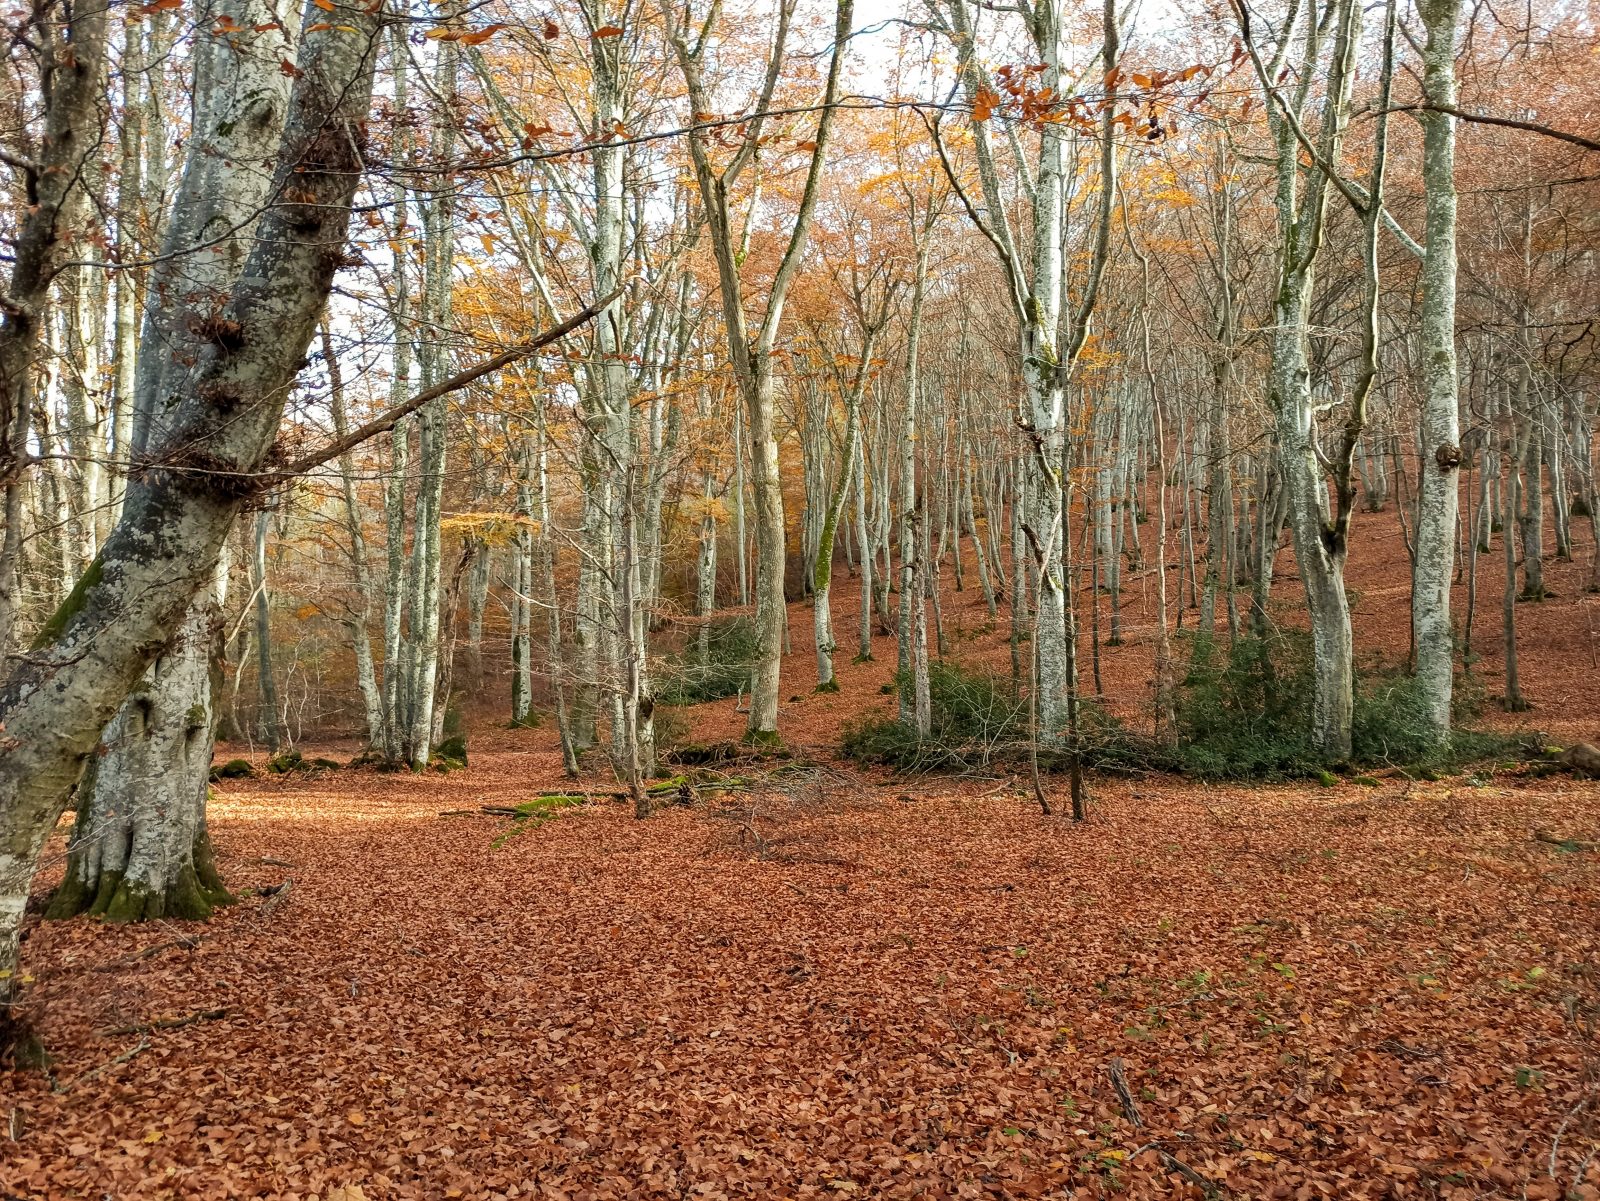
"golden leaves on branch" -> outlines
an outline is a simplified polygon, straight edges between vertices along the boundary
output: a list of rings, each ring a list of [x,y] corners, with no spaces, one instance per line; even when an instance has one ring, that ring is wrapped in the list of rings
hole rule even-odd
[[[973,124],[985,123],[998,114],[1026,126],[1038,127],[1048,124],[1065,124],[1086,135],[1095,135],[1108,110],[1125,103],[1131,107],[1111,118],[1113,124],[1150,141],[1161,140],[1167,133],[1161,122],[1161,109],[1173,105],[1181,98],[1163,93],[1202,76],[1209,78],[1216,68],[1199,62],[1176,70],[1125,71],[1118,65],[1103,75],[1103,94],[1097,99],[1078,95],[1060,96],[1052,86],[1038,86],[1034,81],[1046,71],[1043,63],[1019,67],[1007,64],[994,71],[995,86],[980,86],[973,97],[970,116]],[[1188,99],[1190,112],[1208,97],[1209,88]]]
[[[427,39],[442,42],[459,42],[465,45],[480,45],[488,41],[507,27],[504,23],[494,23],[477,30],[461,30],[441,25],[428,30],[424,35]],[[321,0],[313,0],[314,3],[321,3]]]

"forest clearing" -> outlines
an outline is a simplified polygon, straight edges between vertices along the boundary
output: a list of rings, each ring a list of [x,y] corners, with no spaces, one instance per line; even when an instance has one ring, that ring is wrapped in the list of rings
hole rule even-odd
[[[39,0],[7,10],[0,88],[0,1201],[967,1197],[1600,1201],[1600,140],[1600,0],[1000,0]]]
[[[52,1072],[9,1076],[13,1141],[0,1164],[0,1190],[19,1197],[363,1197],[1585,1197],[1600,1046],[1592,1016],[1599,1003],[1600,847],[1600,785],[1490,764],[1434,781],[1398,775],[1328,788],[1096,776],[1087,823],[1040,815],[1024,779],[915,778],[855,769],[829,751],[852,713],[882,704],[883,664],[843,668],[840,696],[806,695],[784,719],[816,751],[812,767],[765,793],[714,793],[637,822],[608,770],[568,780],[549,729],[490,732],[465,771],[413,776],[354,769],[221,782],[209,806],[219,864],[242,899],[206,923],[38,924],[27,944]],[[1552,600],[1530,619],[1552,710],[1498,721],[1588,731],[1600,723],[1580,604]],[[697,706],[684,737],[714,741],[742,721],[731,700]],[[529,826],[500,814],[544,790],[592,795]],[[1399,588],[1365,617],[1367,629],[1403,626]],[[360,743],[305,748],[344,762]]]

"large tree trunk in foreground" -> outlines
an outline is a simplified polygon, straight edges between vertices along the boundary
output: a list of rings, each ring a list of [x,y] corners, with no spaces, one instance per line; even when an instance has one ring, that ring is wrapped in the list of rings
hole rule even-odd
[[[205,828],[205,809],[215,728],[213,675],[225,562],[215,590],[207,590],[191,605],[180,630],[106,728],[99,757],[85,776],[93,781],[80,805],[71,841],[66,875],[51,904],[47,916],[64,919],[85,911],[117,922],[164,918],[203,919],[230,898],[216,870]]]
[[[174,350],[194,357],[194,367],[157,401],[164,418],[150,440],[149,453],[130,481],[122,517],[99,554],[34,643],[33,651],[0,679],[0,717],[6,732],[0,747],[0,1003],[9,1018],[17,974],[21,919],[40,853],[105,726],[150,663],[168,646],[197,593],[211,580],[224,540],[267,465],[290,389],[344,256],[351,202],[362,171],[363,124],[370,105],[376,15],[357,6],[341,16],[358,29],[306,29],[286,126],[275,163],[274,193],[285,198],[263,216],[247,261],[234,287],[213,312],[186,330]],[[89,58],[91,38],[75,38],[80,64]]]
[[[211,658],[226,572],[215,586],[199,593],[179,623],[179,634],[124,703],[102,736],[102,756],[79,793],[79,813],[65,882],[51,906],[51,916],[67,918],[85,910],[120,920],[208,916],[214,902],[226,896],[204,845],[198,850],[215,729]],[[162,238],[163,259],[153,268],[143,339],[145,350],[132,373],[131,448],[135,456],[149,454],[153,432],[165,420],[161,407],[183,391],[184,376],[200,365],[168,349],[227,294],[242,267],[272,179],[254,165],[272,159],[281,140],[291,81],[280,67],[290,43],[264,4],[254,3],[235,16],[262,30],[232,43],[213,38],[196,49],[196,78],[220,82],[197,99],[193,145],[181,178],[173,216]],[[197,861],[210,878],[196,877]]]

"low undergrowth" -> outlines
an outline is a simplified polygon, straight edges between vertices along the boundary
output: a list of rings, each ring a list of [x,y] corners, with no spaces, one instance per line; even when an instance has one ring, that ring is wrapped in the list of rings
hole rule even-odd
[[[1076,742],[1041,748],[1040,766],[1049,771],[1068,765],[1074,750],[1085,766],[1117,773],[1160,772],[1211,780],[1331,779],[1330,766],[1353,772],[1396,768],[1420,776],[1451,772],[1488,759],[1523,758],[1531,749],[1514,736],[1457,728],[1445,745],[1434,744],[1426,735],[1424,698],[1408,674],[1380,663],[1368,664],[1358,677],[1352,720],[1352,754],[1348,762],[1331,766],[1318,753],[1310,738],[1312,691],[1310,637],[1298,631],[1240,638],[1231,647],[1194,639],[1174,701],[1176,738],[1160,739],[1133,729],[1090,698],[1080,702]],[[1025,763],[1030,753],[1028,701],[1008,676],[944,661],[929,668],[930,732],[925,738],[890,714],[872,714],[846,727],[841,745],[846,757],[907,773],[972,771],[1002,765],[1014,769]],[[1457,722],[1473,714],[1481,694],[1468,676],[1457,690]]]
[[[939,661],[929,666],[930,732],[920,738],[914,728],[889,715],[872,714],[845,727],[841,745],[846,756],[860,762],[890,766],[909,773],[982,769],[1013,750],[1028,731],[1028,704],[1004,674],[968,668],[950,661]],[[910,680],[902,677],[896,684],[909,705]]]
[[[734,696],[748,687],[751,671],[758,658],[758,644],[754,624],[744,616],[710,622],[705,653],[701,653],[697,638],[693,639],[683,651],[667,660],[660,669],[654,682],[656,702],[664,705],[689,706]]]

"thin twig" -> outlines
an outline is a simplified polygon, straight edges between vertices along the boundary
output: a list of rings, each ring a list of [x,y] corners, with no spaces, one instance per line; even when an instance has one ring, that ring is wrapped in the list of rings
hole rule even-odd
[[[123,1052],[106,1063],[75,1077],[64,1084],[56,1083],[51,1090],[55,1093],[62,1094],[70,1091],[78,1085],[96,1078],[108,1071],[129,1061],[139,1054],[149,1049],[152,1044],[145,1037],[135,1046]]]
[[[133,1024],[102,1029],[96,1032],[101,1037],[132,1034],[143,1034],[158,1030],[167,1030],[180,1028],[204,1021],[218,1020],[229,1013],[227,1007],[208,1010],[196,1011],[183,1017],[159,1019],[151,1022]]]
[[[1123,1061],[1119,1058],[1113,1058],[1108,1066],[1107,1073],[1126,1117],[1135,1128],[1143,1128],[1144,1124],[1136,1105],[1126,1078]]]

